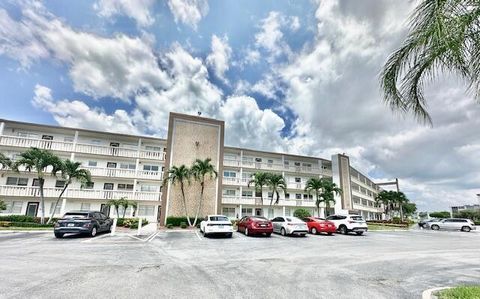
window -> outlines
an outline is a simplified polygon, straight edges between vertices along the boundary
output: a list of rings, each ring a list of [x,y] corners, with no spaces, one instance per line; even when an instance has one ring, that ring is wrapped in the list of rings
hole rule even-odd
[[[362,205],[367,206],[367,200],[362,198]]]
[[[97,167],[97,161],[88,161],[88,166],[91,167]]]
[[[159,170],[159,166],[155,165],[143,165],[143,170],[146,171],[153,171],[158,172]]]
[[[223,190],[223,195],[226,196],[234,196],[236,195],[236,191],[232,189],[227,189]]]
[[[307,168],[311,168],[312,166],[312,164],[308,163],[303,163],[303,166]]]
[[[295,183],[301,183],[301,178],[299,177],[295,177]]]
[[[268,192],[267,197],[269,198],[273,198],[273,192]]]
[[[114,184],[112,183],[104,183],[104,190],[113,190],[114,188]]]
[[[289,161],[284,161],[284,165],[288,168],[289,164]]]
[[[117,186],[117,190],[133,190],[133,184],[118,184]]]
[[[94,189],[94,182],[90,182],[85,184],[84,189]]]
[[[253,191],[243,190],[242,191],[242,197],[253,197]]]
[[[155,206],[151,205],[139,205],[138,208],[138,216],[154,216],[154,214]]]
[[[82,211],[86,211],[90,210],[90,203],[81,203],[81,207],[80,210]]]
[[[136,169],[136,165],[134,164],[124,163],[120,163],[120,169],[127,169],[134,170]]]
[[[299,162],[294,162],[294,165],[297,166],[301,166],[301,163]]]
[[[45,140],[53,140],[53,136],[51,135],[42,135],[42,139]]]
[[[39,135],[35,133],[27,132],[18,132],[18,136],[24,138],[29,138],[38,139],[39,137]]]
[[[268,211],[268,218],[272,218],[274,215],[274,209],[273,208],[269,208]]]
[[[289,199],[290,198],[290,194],[289,193],[285,193],[285,199]]]
[[[295,194],[296,199],[302,199],[302,194]]]
[[[154,185],[141,185],[141,191],[146,192],[157,192],[158,188],[158,186]]]
[[[273,164],[274,161],[269,159],[267,162],[269,164]]]
[[[116,168],[117,167],[117,163],[115,162],[107,162],[107,168]]]
[[[63,180],[56,180],[55,187],[58,188],[64,188],[66,182]]]
[[[52,202],[50,208],[50,212],[48,213],[52,214],[54,209],[54,206],[55,208],[55,212],[54,214],[60,214],[61,207],[61,203],[59,203],[56,207],[55,207],[55,203],[56,202]]]
[[[20,214],[22,211],[23,202],[19,201],[14,201],[12,202],[5,202],[6,206],[6,209],[2,211],[1,209],[0,212],[0,213],[11,214]]]
[[[145,146],[145,148],[147,151],[151,151],[160,152],[162,151],[162,148],[157,146]]]
[[[222,214],[230,218],[234,218],[236,217],[235,212],[235,208],[233,207],[223,207],[222,210]]]
[[[285,216],[291,216],[291,209],[289,208],[285,208]]]
[[[28,184],[28,178],[9,177],[8,177],[7,176],[7,180],[6,185],[12,185],[23,186],[27,186]]]
[[[262,159],[260,158],[255,158],[255,162],[262,162]]]
[[[32,186],[38,187],[39,185],[39,179],[35,178],[32,180]]]
[[[303,199],[313,199],[313,195],[309,194],[311,195],[307,194],[303,194]]]
[[[253,209],[251,208],[242,208],[242,216],[245,215],[253,215]]]
[[[224,171],[224,177],[230,177],[235,178],[236,176],[236,172],[232,171]]]
[[[74,137],[69,136],[65,136],[67,137],[64,137],[64,142],[73,143],[74,139]]]

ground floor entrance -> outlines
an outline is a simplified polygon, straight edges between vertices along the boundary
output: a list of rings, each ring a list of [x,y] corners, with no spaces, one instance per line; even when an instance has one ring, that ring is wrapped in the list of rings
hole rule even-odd
[[[25,214],[26,216],[35,217],[37,216],[37,214],[39,207],[39,202],[28,202],[26,212]]]

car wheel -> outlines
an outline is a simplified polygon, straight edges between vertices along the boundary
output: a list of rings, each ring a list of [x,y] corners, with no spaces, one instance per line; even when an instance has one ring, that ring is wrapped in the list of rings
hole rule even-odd
[[[306,234],[300,234],[301,237],[306,237]]]
[[[311,230],[311,234],[317,235],[315,234],[317,234],[317,230],[314,226]]]
[[[326,233],[330,236],[334,234],[331,232]]]
[[[90,236],[93,237],[95,237],[97,234],[97,228],[94,226],[90,232]]]
[[[439,230],[440,229],[438,225],[432,225],[431,228],[433,230]]]
[[[356,234],[360,236],[361,234],[362,236],[363,232],[356,232]]]
[[[246,236],[250,236],[249,235],[248,227],[247,229],[246,227],[244,232]]]
[[[282,236],[286,236],[286,230],[283,228],[281,228],[281,234]]]
[[[55,237],[57,238],[61,238],[65,235],[62,233],[54,233]]]
[[[467,226],[464,226],[464,228],[463,226],[461,230],[465,232],[470,232],[471,230],[471,228]]]
[[[271,236],[271,233],[266,233],[266,236],[269,237]]]
[[[346,235],[348,233],[347,228],[345,225],[343,225],[339,227],[339,229],[340,233]]]
[[[110,225],[107,230],[106,232],[109,233],[111,233],[112,229],[112,225]]]
[[[228,238],[232,238],[233,233],[232,235],[232,233],[228,233],[227,236]]]

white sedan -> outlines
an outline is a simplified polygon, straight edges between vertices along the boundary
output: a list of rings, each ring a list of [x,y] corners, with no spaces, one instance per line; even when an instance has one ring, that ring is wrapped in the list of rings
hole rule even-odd
[[[221,215],[208,215],[200,224],[200,230],[206,238],[209,235],[218,234],[222,234],[228,237],[232,237],[233,231],[233,227],[231,222],[227,216]]]
[[[273,225],[273,232],[279,233],[284,236],[287,235],[292,235],[294,234],[304,236],[308,233],[308,228],[306,223],[300,219],[295,217],[291,217],[287,216],[288,217],[277,217],[271,220]]]

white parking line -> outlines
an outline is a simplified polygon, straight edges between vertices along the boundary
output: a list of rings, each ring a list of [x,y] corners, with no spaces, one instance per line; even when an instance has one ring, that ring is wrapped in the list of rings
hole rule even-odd
[[[89,243],[95,240],[97,240],[110,236],[110,234],[105,234],[103,235],[94,237],[96,238],[91,238],[87,240],[81,241],[81,243]]]
[[[200,236],[196,230],[194,230],[194,232],[197,237],[200,241],[204,241],[203,240]]]
[[[150,242],[161,232],[156,231],[158,232],[153,233],[144,241],[149,242]]]

